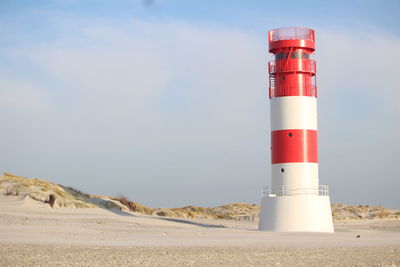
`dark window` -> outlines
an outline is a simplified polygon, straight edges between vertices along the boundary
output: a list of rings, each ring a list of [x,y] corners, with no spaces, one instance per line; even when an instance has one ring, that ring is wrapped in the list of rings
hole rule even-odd
[[[291,133],[289,133],[288,136],[291,137],[294,135]]]
[[[279,53],[275,55],[275,59],[278,60],[283,59],[285,54],[283,53]]]
[[[284,171],[284,168],[281,168],[281,173],[285,172]]]
[[[295,59],[302,59],[300,58],[308,59],[310,55],[304,52],[293,52],[291,53],[290,54],[290,58]],[[275,59],[278,60],[285,59],[289,58],[289,53],[278,53],[275,55]]]
[[[307,53],[301,52],[294,52],[291,54],[291,58],[301,59],[302,58],[307,58],[308,60],[309,56]]]

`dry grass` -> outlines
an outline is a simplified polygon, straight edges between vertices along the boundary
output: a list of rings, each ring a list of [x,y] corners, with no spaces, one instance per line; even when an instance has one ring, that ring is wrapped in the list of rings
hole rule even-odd
[[[89,194],[84,193],[71,187],[65,187],[61,185],[34,178],[27,178],[8,173],[4,173],[0,178],[0,194],[25,197],[27,196],[35,200],[50,204],[55,207],[68,208],[91,208],[108,206],[105,208],[119,208],[119,206],[112,203],[108,203],[108,201],[99,199],[99,200],[91,198]]]
[[[124,196],[113,197],[112,199],[119,202],[123,205],[128,208],[129,211],[141,213],[151,215],[153,214],[154,209],[144,206],[136,202],[131,201],[129,200]]]
[[[161,216],[180,218],[197,218],[216,219],[237,220],[254,221],[259,212],[259,208],[256,204],[234,203],[225,205],[216,207],[209,207],[207,208],[195,206],[187,206],[179,208],[174,208],[168,209],[162,208],[154,209],[153,214]]]
[[[375,218],[386,219],[400,219],[400,210],[391,210],[380,206],[376,206],[360,205],[356,206],[341,204],[334,203],[331,205],[333,218],[336,221],[352,219],[354,220],[377,219]]]
[[[62,207],[66,207],[89,208],[94,206],[88,203],[87,203],[81,198],[77,196],[72,195],[64,190],[60,185],[46,181],[34,178],[26,178],[15,175],[8,173],[4,173],[4,175],[0,177],[0,189],[5,195],[24,196],[28,196],[35,200],[44,202],[48,202],[51,194],[55,197],[55,206]]]
[[[254,204],[239,203],[235,203],[214,207],[209,207],[187,206],[179,208],[150,208],[133,201],[129,200],[124,196],[113,197],[93,195],[88,194],[74,188],[65,186],[34,178],[26,178],[7,173],[0,177],[0,194],[7,195],[11,195],[28,196],[35,200],[51,204],[57,207],[90,208],[99,207],[109,209],[115,209],[151,215],[179,218],[195,218],[255,221],[258,217],[260,207]],[[332,214],[335,221],[354,219],[357,220],[362,220],[378,218],[400,219],[400,211],[396,210],[390,210],[383,207],[365,206],[355,206],[340,204],[332,204]],[[51,195],[55,199],[50,199]]]

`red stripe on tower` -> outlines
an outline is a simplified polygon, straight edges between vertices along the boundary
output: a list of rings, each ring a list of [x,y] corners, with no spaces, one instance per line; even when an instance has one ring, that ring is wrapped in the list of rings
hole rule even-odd
[[[282,163],[301,162],[311,162],[316,163],[318,162],[317,139],[317,131],[313,130],[295,129],[285,130],[272,131],[271,136],[272,164]]]

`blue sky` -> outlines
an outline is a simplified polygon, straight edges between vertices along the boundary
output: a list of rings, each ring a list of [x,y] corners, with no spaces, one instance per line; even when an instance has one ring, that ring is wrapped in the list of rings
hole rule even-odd
[[[302,26],[316,29],[319,97],[319,133],[320,181],[330,186],[332,200],[341,203],[381,205],[400,209],[398,162],[400,151],[400,109],[398,103],[400,88],[395,72],[399,61],[400,21],[398,17],[400,6],[398,1],[228,1],[117,0],[113,1],[65,0],[53,1],[20,1],[2,0],[0,5],[0,122],[3,126],[0,132],[0,170],[30,177],[38,177],[78,188],[93,194],[123,195],[149,206],[214,205],[230,202],[259,203],[261,187],[269,184],[269,119],[267,95],[267,61],[272,59],[267,52],[266,34],[269,29],[288,26]]]

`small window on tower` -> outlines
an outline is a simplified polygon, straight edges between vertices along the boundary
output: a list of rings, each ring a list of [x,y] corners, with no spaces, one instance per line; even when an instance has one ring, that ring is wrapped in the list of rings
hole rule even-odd
[[[279,53],[275,55],[276,60],[279,60],[284,58],[284,53]]]
[[[290,132],[289,134],[288,132],[288,136],[291,137],[294,135]]]
[[[281,168],[281,173],[284,173],[284,168]]]

